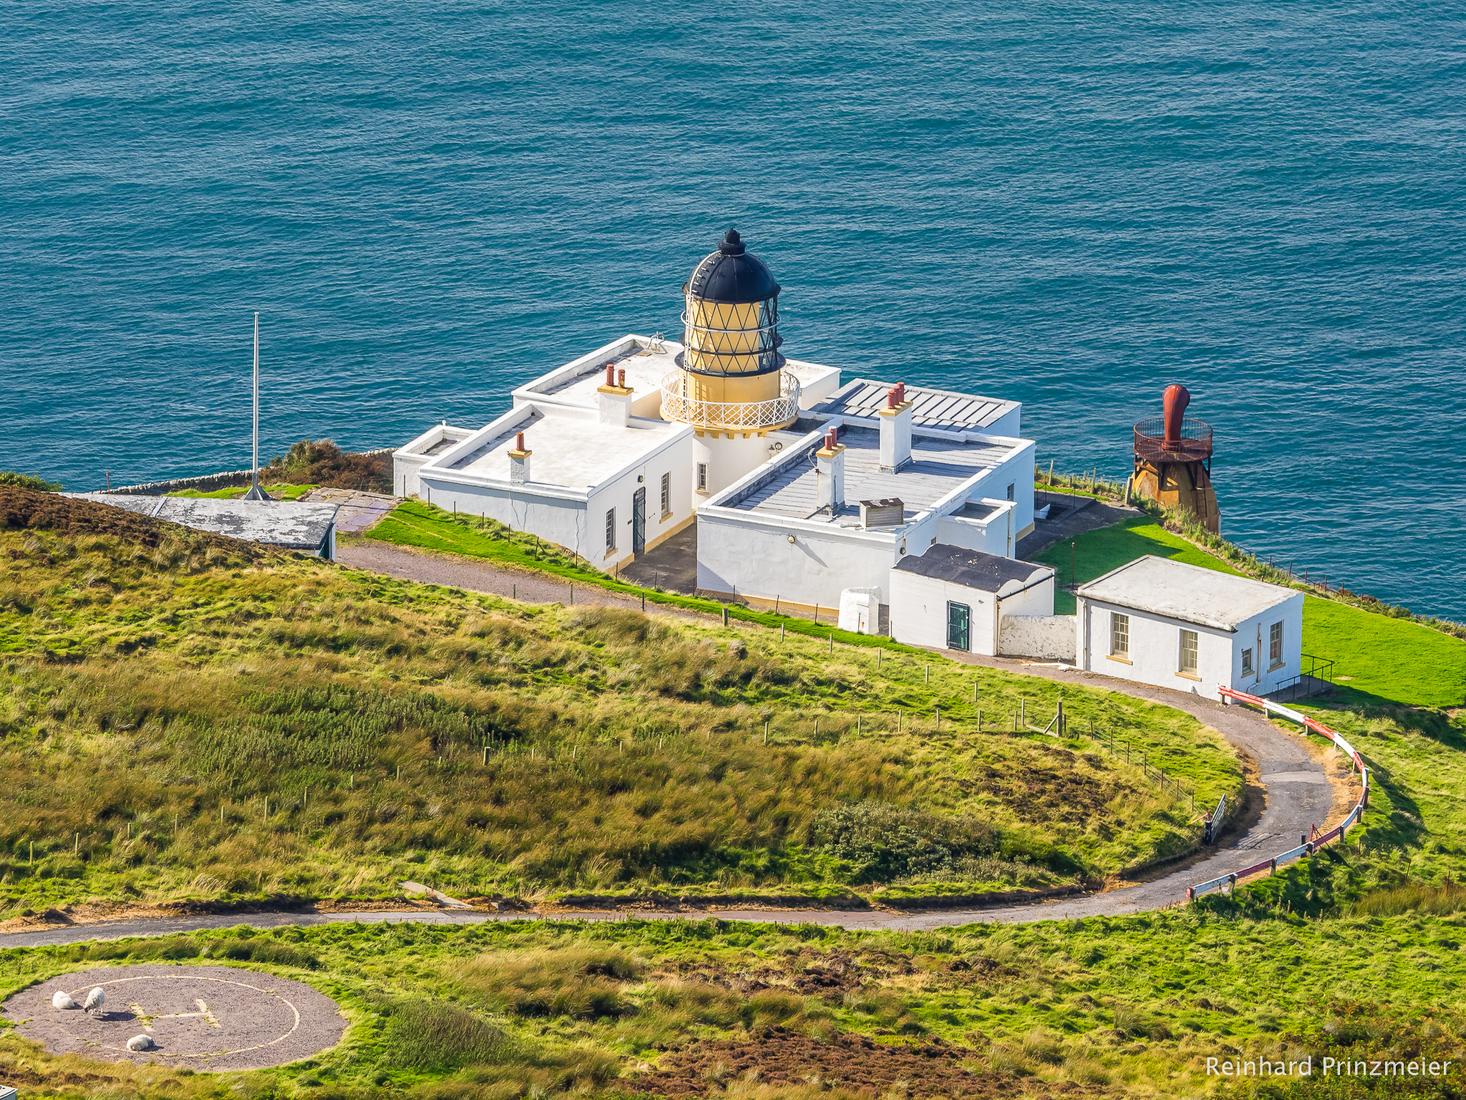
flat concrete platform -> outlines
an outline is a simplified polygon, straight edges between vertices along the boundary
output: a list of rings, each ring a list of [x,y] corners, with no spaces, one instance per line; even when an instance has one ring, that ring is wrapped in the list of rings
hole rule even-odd
[[[620,570],[619,575],[627,580],[637,584],[688,594],[696,594],[697,541],[696,522],[683,529]]]
[[[17,1032],[57,1054],[73,1054],[106,1061],[164,1064],[199,1071],[262,1069],[304,1059],[339,1043],[347,1024],[334,1001],[305,984],[264,973],[231,967],[150,964],[99,968],[61,975],[16,993],[0,1007],[6,1019],[17,1023]],[[88,1013],[80,1009],[58,1009],[52,1006],[52,995],[64,990],[80,1005],[95,986],[106,991],[104,1008]],[[145,1052],[128,1051],[127,1040],[139,1035],[150,1035],[157,1049]]]

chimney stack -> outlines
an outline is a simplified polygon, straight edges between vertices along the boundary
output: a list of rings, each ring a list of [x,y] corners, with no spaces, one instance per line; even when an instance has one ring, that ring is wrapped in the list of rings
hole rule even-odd
[[[816,452],[818,505],[821,510],[827,510],[832,519],[844,504],[844,461],[845,445],[838,443],[838,428],[831,427],[826,433],[821,449]]]
[[[882,472],[896,472],[911,463],[912,427],[912,402],[906,399],[906,388],[904,382],[889,388],[886,405],[878,411],[879,429],[879,462]]]
[[[605,365],[605,382],[597,388],[599,414],[602,422],[622,427],[627,426],[631,415],[632,389],[626,386],[625,369],[617,370],[614,361],[608,361]]]
[[[515,447],[508,452],[510,463],[510,483],[516,485],[523,485],[529,482],[530,467],[529,460],[532,453],[526,446],[525,433],[521,431],[516,434]]]

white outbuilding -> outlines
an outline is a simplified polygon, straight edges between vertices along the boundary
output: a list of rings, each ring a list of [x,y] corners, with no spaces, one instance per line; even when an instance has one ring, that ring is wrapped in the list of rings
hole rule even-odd
[[[1160,557],[1146,555],[1077,588],[1077,664],[1080,669],[1215,698],[1222,687],[1265,695],[1296,682],[1300,672],[1303,594],[1295,590]]]
[[[1001,623],[1008,616],[1052,616],[1056,575],[1052,568],[941,543],[932,545],[921,555],[902,558],[890,572],[890,631],[894,640],[915,645],[995,656],[1000,652]]]

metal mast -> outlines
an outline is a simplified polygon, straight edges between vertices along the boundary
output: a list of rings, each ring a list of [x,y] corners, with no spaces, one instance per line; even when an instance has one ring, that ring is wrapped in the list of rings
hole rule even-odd
[[[259,312],[255,311],[253,317],[253,362],[252,385],[252,451],[251,486],[244,496],[245,500],[267,500],[271,499],[259,484]]]

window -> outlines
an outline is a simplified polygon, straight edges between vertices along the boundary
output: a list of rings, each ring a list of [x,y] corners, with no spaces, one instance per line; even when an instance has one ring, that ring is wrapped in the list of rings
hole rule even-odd
[[[966,651],[970,650],[970,606],[948,601],[947,608],[947,644],[950,649]]]
[[[1270,669],[1275,669],[1283,665],[1283,622],[1271,624],[1269,631],[1269,653]]]
[[[1129,623],[1129,615],[1112,611],[1110,619],[1110,656],[1123,659],[1128,659],[1130,650]]]
[[[1199,639],[1196,630],[1181,629],[1179,633],[1179,647],[1178,672],[1185,676],[1195,676],[1198,671]]]
[[[606,549],[608,552],[614,549],[616,545],[616,513],[614,508],[607,510],[606,514],[605,525]]]
[[[707,463],[697,463],[696,470],[696,487],[699,492],[706,492],[708,484],[707,471]]]
[[[1006,494],[1007,501],[1015,501],[1015,483],[1009,483],[1007,487]]]
[[[661,477],[660,488],[660,497],[661,511],[664,516],[670,514],[671,510],[671,495],[670,472],[664,472]]]
[[[1249,647],[1242,650],[1241,659],[1241,671],[1243,676],[1250,676],[1254,675],[1253,649]]]

